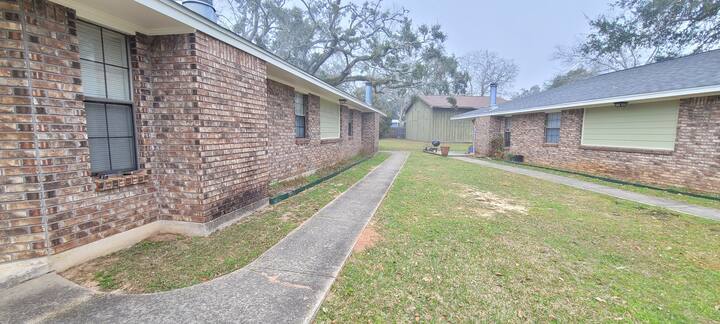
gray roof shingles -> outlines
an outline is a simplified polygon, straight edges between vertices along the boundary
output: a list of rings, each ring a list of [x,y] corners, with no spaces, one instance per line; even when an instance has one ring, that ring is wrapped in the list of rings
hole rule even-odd
[[[433,108],[443,108],[447,109],[456,108],[473,108],[478,109],[490,107],[490,96],[463,96],[445,95],[439,96],[421,95],[417,97]],[[448,100],[449,96],[456,99],[456,107],[452,107]],[[497,99],[497,103],[501,103],[506,102],[506,100],[498,97]]]
[[[539,93],[500,104],[497,109],[492,111],[492,115],[517,112],[527,109],[554,105],[622,96],[646,94],[665,91],[678,90],[708,86],[720,85],[720,49],[706,52],[614,72],[603,74]],[[474,117],[488,114],[485,110],[469,112],[452,117],[453,119]]]

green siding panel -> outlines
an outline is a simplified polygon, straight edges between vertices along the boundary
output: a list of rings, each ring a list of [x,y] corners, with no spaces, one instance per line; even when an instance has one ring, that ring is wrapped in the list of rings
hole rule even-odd
[[[666,101],[653,103],[631,104],[624,108],[609,107],[591,108],[585,109],[582,136],[582,145],[591,146],[661,150],[674,150],[677,129],[679,105],[679,101]]]
[[[444,109],[433,109],[433,125],[432,132],[433,136],[443,142],[471,142],[473,129],[472,122],[471,120],[451,120],[450,117],[469,111],[460,109],[456,110]]]
[[[406,119],[406,138],[408,139],[422,141],[429,141],[430,139],[431,132],[429,123],[431,118],[430,113],[430,108],[424,103],[420,101],[416,101],[409,110]]]
[[[340,137],[340,106],[331,102],[324,100],[320,100],[320,123],[321,139],[335,139]]]
[[[421,141],[429,141],[437,139],[443,142],[471,142],[473,129],[472,120],[466,120],[452,121],[449,117],[468,111],[461,109],[456,110],[446,109],[432,109],[428,105],[421,101],[416,101],[408,111],[405,118],[406,134],[406,139]]]

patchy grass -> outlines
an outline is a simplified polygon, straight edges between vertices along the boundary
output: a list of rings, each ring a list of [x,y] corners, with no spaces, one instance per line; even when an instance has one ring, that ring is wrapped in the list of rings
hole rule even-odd
[[[718,322],[720,316],[720,223],[678,214],[564,186],[450,159],[413,152],[374,219],[375,227],[382,239],[365,251],[353,253],[318,314],[317,322],[410,322],[550,322]]]
[[[129,248],[73,268],[63,273],[65,277],[81,284],[104,291],[118,290],[128,293],[142,293],[164,291],[189,286],[215,278],[241,268],[251,262],[337,196],[363,177],[373,168],[386,159],[388,155],[380,153],[331,179],[283,202],[250,216],[241,222],[215,233],[208,237],[187,237],[163,234],[141,242]]]
[[[341,169],[368,157],[365,155],[357,155],[349,159],[337,163],[331,166],[325,167],[317,170],[310,175],[297,177],[287,180],[271,183],[269,187],[269,195],[272,197],[279,194],[287,192],[308,184],[321,178],[336,172]]]
[[[387,151],[422,151],[424,147],[431,146],[431,142],[415,141],[399,139],[381,139],[379,142],[379,149]],[[453,151],[466,152],[471,143],[443,143],[440,145],[450,145],[450,150]]]
[[[536,167],[526,164],[520,164],[497,160],[488,160],[488,161],[507,165],[530,169],[559,175],[599,184],[648,195],[675,200],[692,204],[713,208],[720,209],[720,201],[716,200],[692,196],[679,193],[673,193],[661,190],[646,188],[630,185],[620,184],[591,177],[571,173],[558,170],[550,170]],[[720,195],[709,193],[700,193],[704,195],[719,198],[720,198]],[[678,191],[690,193],[691,192],[681,188],[671,188]]]

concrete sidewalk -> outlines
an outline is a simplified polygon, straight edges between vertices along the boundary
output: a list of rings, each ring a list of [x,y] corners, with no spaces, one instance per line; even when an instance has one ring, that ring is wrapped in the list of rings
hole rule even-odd
[[[140,323],[238,322],[247,323],[306,323],[311,321],[351,251],[360,233],[372,217],[407,158],[407,153],[395,152],[378,167],[249,265],[232,273],[202,284],[168,292],[142,295],[128,295],[93,293],[53,274],[29,281],[5,291],[0,291],[0,322],[14,323],[23,322],[94,323]]]
[[[675,211],[703,218],[720,221],[720,210],[706,207],[699,206],[673,200],[656,197],[633,192],[611,187],[562,176],[544,172],[517,167],[510,166],[475,158],[467,157],[455,157],[455,159],[483,166],[523,175],[573,187],[640,203],[648,205],[666,208]]]

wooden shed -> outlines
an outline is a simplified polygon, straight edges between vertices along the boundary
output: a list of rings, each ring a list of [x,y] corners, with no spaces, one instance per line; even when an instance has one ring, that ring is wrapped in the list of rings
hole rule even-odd
[[[452,116],[479,109],[490,109],[490,96],[418,96],[406,109],[405,115],[406,139],[421,141],[427,141],[438,140],[442,142],[473,142],[473,126],[471,120],[450,120]],[[498,103],[506,102],[504,99],[498,98]]]

